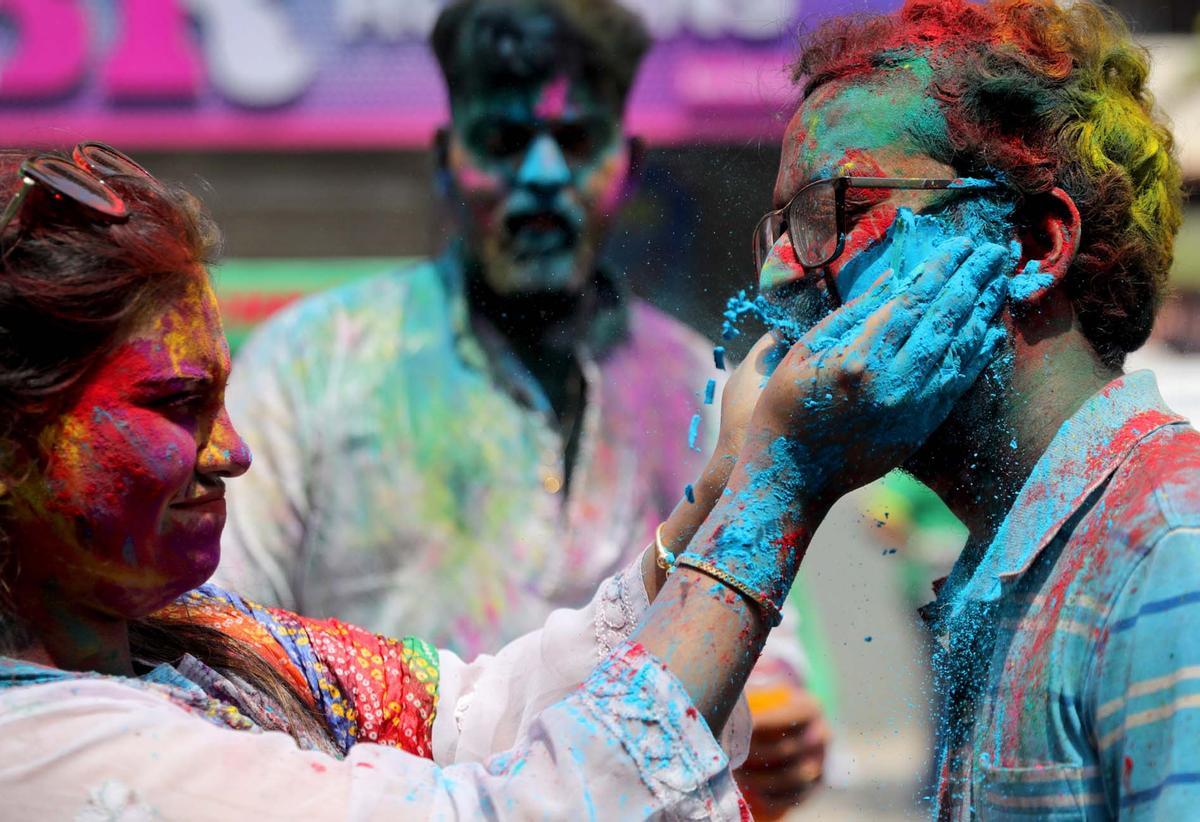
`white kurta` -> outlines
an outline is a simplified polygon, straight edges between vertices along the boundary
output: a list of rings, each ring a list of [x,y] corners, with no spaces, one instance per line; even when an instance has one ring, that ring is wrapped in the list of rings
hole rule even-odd
[[[75,679],[0,690],[0,819],[302,819],[547,818],[552,819],[741,818],[743,810],[725,751],[715,741],[678,681],[652,656],[626,640],[648,605],[636,563],[605,583],[588,607],[554,612],[542,628],[511,643],[497,654],[465,663],[451,653],[440,654],[440,705],[433,731],[433,762],[388,747],[358,743],[343,760],[298,748],[288,735],[229,730],[202,720],[157,693],[116,678]],[[726,729],[725,746],[737,763],[743,758],[750,724],[743,703]]]

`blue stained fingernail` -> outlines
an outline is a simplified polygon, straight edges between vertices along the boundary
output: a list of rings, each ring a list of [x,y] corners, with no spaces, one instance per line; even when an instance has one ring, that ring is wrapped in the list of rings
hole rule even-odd
[[[704,396],[704,405],[712,405],[714,400],[715,395],[716,381],[711,378],[706,384]]]
[[[726,350],[723,346],[718,346],[713,349],[713,354],[715,366],[718,370],[725,370],[725,354]]]
[[[695,500],[694,489],[692,484],[687,484],[684,489],[685,497],[689,503],[694,504]]]

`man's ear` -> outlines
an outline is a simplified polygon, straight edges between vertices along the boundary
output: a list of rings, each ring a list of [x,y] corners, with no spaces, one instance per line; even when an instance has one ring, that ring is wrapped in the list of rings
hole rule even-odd
[[[1030,306],[1039,303],[1057,285],[1063,282],[1079,250],[1081,228],[1079,212],[1072,198],[1058,187],[1031,199],[1025,205],[1023,225],[1017,235],[1022,247],[1022,257],[1010,287],[1010,293],[1013,303]]]
[[[453,189],[453,183],[449,167],[449,158],[451,134],[448,127],[443,126],[437,130],[433,138],[432,148],[435,162],[435,183],[439,194],[444,198],[449,196]]]

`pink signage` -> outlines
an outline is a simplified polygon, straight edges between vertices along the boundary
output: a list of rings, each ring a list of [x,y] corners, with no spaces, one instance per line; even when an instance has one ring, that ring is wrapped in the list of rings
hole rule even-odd
[[[105,139],[128,149],[423,147],[446,116],[445,91],[425,39],[442,4],[441,0],[0,0],[0,145],[64,145],[79,139]],[[736,140],[779,134],[793,93],[786,72],[796,28],[825,14],[890,7],[895,0],[828,0],[809,8],[800,0],[628,0],[646,19],[659,43],[645,63],[629,109],[632,127],[657,143]]]

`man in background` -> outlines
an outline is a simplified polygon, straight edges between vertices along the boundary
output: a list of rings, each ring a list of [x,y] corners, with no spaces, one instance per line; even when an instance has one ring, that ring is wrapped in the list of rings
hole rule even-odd
[[[718,428],[708,417],[716,372],[711,345],[680,323],[624,293],[622,281],[597,257],[604,235],[636,176],[642,145],[623,133],[624,103],[650,39],[639,19],[612,0],[462,0],[443,11],[431,40],[450,92],[452,123],[436,139],[439,188],[453,210],[455,234],[441,257],[308,299],[270,321],[243,349],[229,391],[229,409],[257,456],[254,476],[232,492],[221,576],[247,596],[317,616],[333,616],[391,635],[417,634],[469,658],[541,625],[551,609],[584,604],[602,580],[639,554],[703,465],[702,453]],[[790,672],[751,753],[766,810],[785,807],[807,792],[820,775],[826,730],[815,704],[801,686],[803,660],[795,640],[779,633],[769,665]],[[625,611],[615,602],[608,617],[619,621]]]

